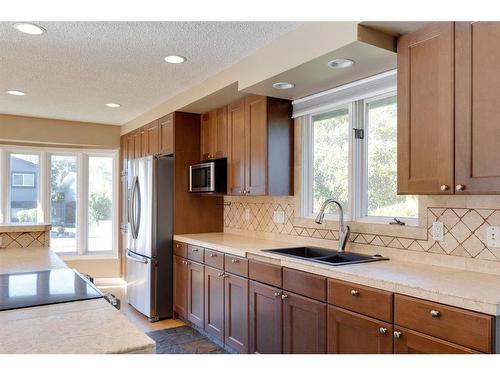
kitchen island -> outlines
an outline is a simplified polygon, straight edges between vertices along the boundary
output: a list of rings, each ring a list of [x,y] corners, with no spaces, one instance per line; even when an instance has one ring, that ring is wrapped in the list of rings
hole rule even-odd
[[[155,342],[130,323],[127,318],[102,298],[96,299],[1,311],[0,312],[0,354],[71,354],[155,353]],[[14,248],[10,249],[0,249],[0,274],[28,272],[63,268],[67,268],[66,264],[49,248],[29,248],[23,249]]]

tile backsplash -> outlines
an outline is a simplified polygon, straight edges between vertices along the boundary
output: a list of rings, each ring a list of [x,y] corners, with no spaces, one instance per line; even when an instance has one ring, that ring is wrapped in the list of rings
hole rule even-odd
[[[500,261],[500,248],[487,248],[486,243],[486,225],[500,226],[500,209],[468,208],[461,208],[454,204],[439,206],[426,206],[426,222],[427,234],[423,239],[407,238],[403,236],[385,235],[366,232],[351,232],[350,242],[366,246],[383,247],[425,253],[430,253],[465,258],[496,262]],[[225,231],[240,230],[265,234],[274,234],[282,236],[302,237],[334,241],[338,239],[338,230],[320,229],[316,227],[296,224],[295,201],[294,197],[225,197],[224,224]],[[436,219],[444,223],[444,236],[443,241],[433,241],[432,236],[432,224]],[[273,211],[284,211],[284,223],[280,224],[273,223]]]
[[[2,248],[26,248],[41,247],[45,247],[49,246],[49,231],[38,231],[34,232],[0,232],[0,236],[2,239]]]

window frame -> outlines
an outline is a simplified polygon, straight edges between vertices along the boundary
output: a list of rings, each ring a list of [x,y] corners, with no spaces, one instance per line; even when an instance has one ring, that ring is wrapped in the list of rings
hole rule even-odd
[[[0,186],[0,224],[11,224],[10,205],[11,186],[10,155],[15,154],[24,154],[35,155],[39,156],[38,176],[35,180],[35,185],[38,189],[38,209],[37,224],[51,223],[51,187],[50,183],[51,173],[51,156],[76,156],[77,168],[77,180],[76,247],[75,251],[57,251],[57,254],[66,258],[118,258],[119,219],[119,154],[118,150],[110,149],[52,148],[0,144],[0,180],[5,180],[8,184]],[[108,251],[88,251],[88,188],[89,178],[88,160],[89,156],[103,156],[112,158],[112,212],[113,218],[112,249]]]

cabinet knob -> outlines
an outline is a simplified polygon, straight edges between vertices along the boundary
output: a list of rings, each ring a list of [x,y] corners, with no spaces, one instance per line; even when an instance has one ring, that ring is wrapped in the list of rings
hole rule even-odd
[[[235,259],[232,259],[231,262],[233,264],[239,263],[239,260]]]
[[[182,246],[180,244],[176,244],[176,247],[179,248]]]
[[[357,297],[355,296],[359,296],[359,291],[354,289],[350,291],[351,295]]]
[[[186,265],[190,265],[192,263],[190,261],[186,261]]]
[[[282,294],[279,292],[274,292],[274,296],[277,297],[278,297]]]
[[[215,253],[210,253],[210,257],[215,257],[218,255]]]
[[[223,273],[222,278],[227,278],[230,276],[228,274],[224,274]]]
[[[393,338],[399,339],[402,335],[402,333],[398,331],[394,331],[393,336],[395,337]]]
[[[244,191],[242,190],[239,191],[240,194],[244,194]]]
[[[381,327],[380,326],[379,331],[381,334],[386,334],[387,332],[387,328],[383,327]]]
[[[218,273],[218,277],[223,277],[224,274],[221,272],[222,273]]]
[[[438,318],[440,316],[440,312],[436,310],[431,310],[430,313],[431,317],[436,318]]]
[[[449,185],[444,184],[440,186],[440,190],[443,191],[448,191],[450,187],[449,186]]]
[[[288,295],[284,294],[281,295],[282,300],[286,299],[287,297],[288,299]]]
[[[466,187],[464,187],[466,186],[462,184],[458,184],[457,186],[456,184],[456,190],[459,191],[464,191]]]

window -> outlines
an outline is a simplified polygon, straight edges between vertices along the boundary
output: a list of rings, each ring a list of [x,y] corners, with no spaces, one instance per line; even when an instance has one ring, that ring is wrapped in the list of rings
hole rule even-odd
[[[49,149],[9,146],[0,146],[0,176],[2,181],[9,181],[7,185],[0,186],[0,223],[51,223],[50,244],[54,251],[70,255],[116,255],[118,232],[117,217],[117,151],[103,151],[64,149]]]
[[[303,135],[302,216],[313,217],[318,213],[322,203],[329,198],[336,198],[343,206],[348,220],[358,219],[382,222],[388,222],[396,217],[403,220],[418,218],[418,201],[416,196],[397,195],[397,98],[394,84],[384,84],[383,89],[372,90],[377,85],[374,78],[368,86],[364,80],[355,91],[352,84],[344,90],[349,93],[343,94],[342,90],[336,89],[330,105],[325,105],[325,98],[312,97],[311,101],[321,101],[320,106],[316,109],[302,99],[297,103],[303,119]],[[335,206],[331,206],[327,212],[326,218],[335,219],[337,215]]]

